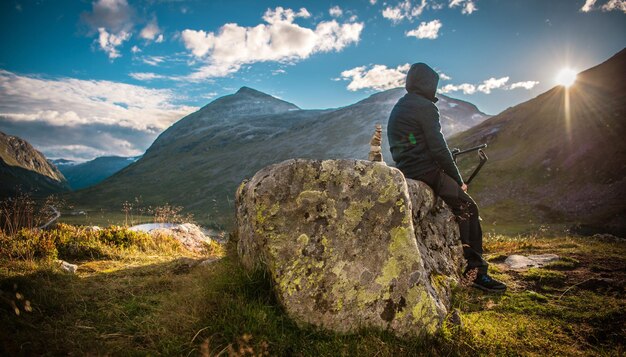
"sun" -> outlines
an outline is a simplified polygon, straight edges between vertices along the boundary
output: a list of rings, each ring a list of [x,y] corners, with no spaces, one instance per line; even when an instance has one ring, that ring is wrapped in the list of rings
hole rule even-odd
[[[558,85],[561,85],[567,88],[574,84],[576,80],[577,75],[576,71],[570,68],[562,68],[556,77],[556,81]]]

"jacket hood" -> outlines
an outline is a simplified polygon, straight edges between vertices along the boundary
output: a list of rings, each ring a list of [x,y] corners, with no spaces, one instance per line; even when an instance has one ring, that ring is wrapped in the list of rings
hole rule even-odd
[[[439,79],[439,75],[429,66],[423,63],[415,63],[410,68],[407,74],[405,87],[407,92],[421,95],[434,102],[438,100],[435,96]]]

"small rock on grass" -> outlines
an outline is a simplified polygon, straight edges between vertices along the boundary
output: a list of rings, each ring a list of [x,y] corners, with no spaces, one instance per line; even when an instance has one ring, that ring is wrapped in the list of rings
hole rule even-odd
[[[212,265],[215,262],[220,260],[222,258],[216,257],[212,257],[214,258],[209,258],[203,261],[198,264],[200,266],[204,266],[204,267]]]
[[[519,255],[511,255],[503,262],[511,269],[525,269],[533,267],[541,267],[551,262],[558,260],[560,257],[555,254],[543,254],[539,255],[531,255],[527,256]]]
[[[59,263],[62,270],[68,273],[75,274],[78,268],[78,265],[73,264],[66,262],[62,260],[57,260],[57,263]]]

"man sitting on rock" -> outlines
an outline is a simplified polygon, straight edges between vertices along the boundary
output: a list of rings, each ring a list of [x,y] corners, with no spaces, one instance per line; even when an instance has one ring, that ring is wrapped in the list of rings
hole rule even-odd
[[[476,274],[473,286],[486,291],[506,291],[506,285],[490,277],[487,272],[488,264],[482,257],[482,233],[477,205],[467,193],[467,186],[463,181],[442,133],[439,112],[434,103],[439,99],[435,98],[439,76],[434,70],[424,63],[416,63],[411,66],[406,79],[406,89],[408,93],[401,98],[394,107],[390,115],[387,131],[392,156],[397,166],[407,178],[423,181],[431,187],[436,195],[440,196],[452,210],[458,221],[464,254],[467,264],[465,276]]]

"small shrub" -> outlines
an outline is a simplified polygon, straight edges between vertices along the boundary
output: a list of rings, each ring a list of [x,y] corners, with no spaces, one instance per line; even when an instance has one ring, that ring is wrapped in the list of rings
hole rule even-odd
[[[0,258],[27,260],[34,259],[54,259],[58,257],[69,260],[79,260],[101,258],[117,258],[129,253],[138,252],[145,252],[167,254],[181,253],[186,249],[179,241],[172,237],[164,234],[151,235],[143,232],[132,231],[124,227],[113,226],[99,230],[92,230],[65,224],[58,224],[56,228],[48,231],[35,229],[22,229],[18,233],[11,235],[0,232]],[[219,248],[210,246],[211,251]]]
[[[37,202],[27,193],[19,192],[14,196],[0,201],[0,229],[6,234],[10,236],[15,235],[23,228],[31,229],[36,227],[40,227],[46,223],[54,221],[55,212],[59,209],[67,207],[67,203],[56,196],[48,196],[45,200]]]
[[[143,245],[143,241],[149,238],[147,234],[142,232],[131,231],[124,227],[116,226],[112,226],[105,229],[99,231],[99,240],[104,243],[118,248],[123,248],[127,249],[133,246]]]
[[[135,232],[140,234],[141,239],[135,242],[135,247],[140,250],[146,252],[153,251],[165,253],[175,253],[180,252],[185,250],[185,249],[181,242],[169,235],[161,233],[155,234],[149,234],[141,232]]]
[[[59,252],[59,256],[65,259],[79,259],[110,258],[115,255],[111,247],[102,243],[98,236],[98,232],[65,224],[60,224],[52,231],[55,238],[55,243]]]
[[[11,236],[0,231],[0,256],[4,258],[11,259],[31,260],[34,259],[55,259],[58,254],[54,240],[54,236],[49,232],[32,229],[23,228]]]
[[[226,250],[224,246],[224,245],[219,243],[212,239],[210,243],[205,243],[205,253],[211,256],[217,256],[222,257],[226,255]]]
[[[183,215],[183,206],[174,206],[167,203],[161,206],[157,206],[153,208],[149,208],[148,212],[153,213],[154,221],[158,223],[193,223],[194,219],[192,214],[190,213]]]

